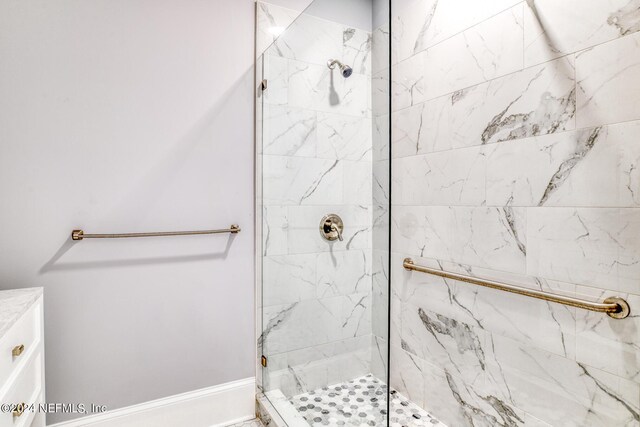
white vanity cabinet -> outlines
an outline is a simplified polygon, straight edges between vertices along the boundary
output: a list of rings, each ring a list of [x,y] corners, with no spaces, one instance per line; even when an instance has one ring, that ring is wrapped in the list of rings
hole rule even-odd
[[[0,427],[45,427],[45,414],[39,410],[38,405],[44,403],[44,357],[43,334],[43,295],[42,288],[15,289],[0,292],[0,403],[2,407],[0,414]]]

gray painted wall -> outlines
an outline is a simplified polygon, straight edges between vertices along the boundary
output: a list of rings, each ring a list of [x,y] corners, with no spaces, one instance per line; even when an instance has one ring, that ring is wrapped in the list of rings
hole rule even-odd
[[[2,237],[0,243],[0,289],[39,286],[45,287],[45,313],[47,401],[52,402],[82,402],[103,404],[112,409],[243,378],[254,376],[253,193],[253,54],[254,3],[250,0],[96,0],[89,2],[69,0],[1,1],[0,5],[0,181]],[[226,235],[70,243],[69,232],[79,226],[90,232],[200,229],[225,227],[238,222],[244,231],[231,241]],[[50,415],[49,423],[69,419],[72,415]]]

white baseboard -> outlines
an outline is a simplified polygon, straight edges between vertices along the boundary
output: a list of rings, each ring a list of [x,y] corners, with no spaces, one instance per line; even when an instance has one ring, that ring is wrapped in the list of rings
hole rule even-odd
[[[185,393],[107,412],[56,424],[49,427],[180,427],[184,426],[197,427],[221,427],[255,418],[255,377]]]

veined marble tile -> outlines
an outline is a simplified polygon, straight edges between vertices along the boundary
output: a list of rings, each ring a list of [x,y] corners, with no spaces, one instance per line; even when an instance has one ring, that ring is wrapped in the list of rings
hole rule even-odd
[[[389,236],[390,232],[390,210],[388,206],[376,205],[372,206],[373,214],[372,247],[374,251],[374,257],[378,253],[388,254],[390,242]],[[388,256],[385,256],[379,259],[379,264],[382,263],[388,270]],[[388,279],[379,285],[384,286],[386,291],[389,285]],[[378,271],[379,273],[379,270],[374,269],[374,275]]]
[[[390,70],[388,69],[379,72],[373,75],[371,81],[371,101],[372,115],[376,118],[383,116],[388,116],[391,108],[390,89],[390,75],[389,77]]]
[[[640,306],[640,296],[635,295],[579,286],[577,291],[580,296],[593,301],[602,301],[606,298],[614,295],[624,298],[629,304],[632,310],[631,315],[625,319],[614,319],[602,314],[584,310],[578,312],[576,332],[577,339],[576,360],[580,363],[600,369],[636,383],[640,383],[640,357],[638,357],[638,351],[640,347],[640,316],[636,313]]]
[[[494,0],[488,1],[466,0],[450,0],[448,1],[438,1],[438,6],[435,14],[428,31],[425,34],[425,46],[432,46],[468,28],[472,27],[497,14],[514,6],[520,2],[517,0]]]
[[[265,53],[269,55],[280,56],[286,58],[326,67],[327,59],[343,59],[339,57],[343,51],[343,26],[339,24],[303,13],[281,34],[270,48]]]
[[[269,357],[269,365],[264,376],[268,381],[268,390],[280,389],[287,396],[291,396],[364,375],[369,372],[371,352],[371,336],[361,336],[274,355]]]
[[[632,207],[640,206],[640,172],[637,167],[640,162],[640,146],[636,143],[640,130],[640,122],[629,122],[615,125],[578,130],[488,146],[487,175],[487,205],[540,206]]]
[[[513,406],[508,402],[496,396],[490,391],[483,390],[484,375],[481,376],[475,384],[464,378],[457,376],[451,372],[442,370],[426,362],[422,365],[425,384],[425,409],[443,423],[449,426],[463,427],[492,426],[516,427],[524,425],[525,413]]]
[[[290,107],[294,107],[324,112],[329,112],[360,117],[365,117],[369,114],[370,78],[364,75],[354,73],[348,78],[343,78],[337,70],[330,70],[326,64],[318,65],[298,61],[290,60],[288,67],[289,76],[288,85],[288,102]]]
[[[391,75],[392,81],[391,89],[392,101],[392,111],[396,111],[419,103],[425,100],[425,89],[424,62],[426,58],[426,53],[419,53],[393,66]],[[374,102],[374,109],[376,105]]]
[[[390,157],[390,152],[389,148],[390,144],[390,122],[389,115],[383,115],[381,116],[376,116],[372,118],[372,125],[373,129],[372,140],[372,158],[375,162],[388,160]]]
[[[469,325],[428,310],[410,301],[402,305],[402,338],[401,345],[403,349],[440,368],[463,378],[471,383],[481,378],[486,367],[486,332],[480,328]]]
[[[394,5],[394,14],[399,13],[392,18],[393,29],[392,34],[392,64],[396,64],[426,49],[425,40],[438,6],[438,0],[415,0],[407,5]]]
[[[372,33],[359,29],[348,27],[343,29],[343,53],[342,58],[345,63],[352,67],[354,73],[367,75],[371,75],[372,47]]]
[[[289,94],[288,84],[289,76],[288,59],[279,57],[266,55],[263,58],[263,66],[262,77],[268,81],[268,89],[261,93],[263,101],[263,107],[269,104],[274,105],[286,105],[288,102],[288,92]]]
[[[315,298],[317,293],[317,281],[316,277],[317,265],[317,254],[297,254],[295,255],[289,255],[269,256],[263,257],[262,272],[262,300],[264,306],[282,305]]]
[[[391,345],[391,359],[393,363],[393,367],[390,372],[390,383],[391,387],[399,392],[411,401],[421,407],[425,407],[424,391],[425,393],[424,361],[416,356],[397,346]]]
[[[392,154],[394,158],[399,157],[404,157],[425,153],[425,142],[427,134],[426,129],[430,126],[429,117],[426,107],[426,103],[422,103],[397,111],[392,114]],[[444,148],[451,148],[448,145]]]
[[[375,207],[376,206],[387,208],[386,210],[388,213],[389,199],[390,201],[389,194],[390,189],[389,182],[389,174],[390,170],[389,168],[390,162],[387,160],[381,160],[379,161],[373,162],[372,169],[373,167],[373,180],[372,199]],[[384,221],[385,227],[386,229],[388,226],[388,221]],[[374,226],[377,224],[374,220]]]
[[[528,427],[554,427],[549,424],[537,418],[530,414],[526,413],[525,414],[525,425]]]
[[[324,298],[332,296],[365,293],[371,291],[372,281],[372,260],[369,251],[353,250],[355,251],[327,252],[320,253],[317,257],[317,262],[315,270],[317,273],[317,280],[314,287],[317,291],[317,298]]]
[[[371,297],[370,293],[355,294],[318,299],[312,299],[283,305],[264,307],[263,312],[263,332],[262,341],[264,354],[268,356],[319,345],[354,337],[370,335],[371,331]]]
[[[525,232],[526,228],[526,210],[519,208],[454,207],[440,206],[426,207],[412,206],[393,206],[392,221],[392,251],[397,252],[454,262],[508,272],[525,273],[525,255],[527,248]]]
[[[327,113],[318,113],[318,143],[317,156],[321,158],[327,158],[345,160],[371,160],[372,142],[372,135],[371,118],[356,117]]]
[[[300,206],[290,206],[288,213],[288,226],[287,230],[288,236],[288,247],[289,253],[304,253],[333,252],[349,250],[366,249],[371,248],[371,208],[366,206],[340,205]],[[341,217],[344,224],[343,241],[327,241],[320,236],[319,227],[321,219],[329,213],[335,213]]]
[[[425,107],[427,116],[422,121],[429,124],[421,148],[424,152],[486,144],[554,133],[575,128],[575,97],[574,62],[573,57],[566,57],[515,73],[427,102]]]
[[[388,327],[390,310],[389,295],[389,254],[386,250],[378,249],[374,247],[373,251],[372,274],[372,294],[373,298],[372,315],[372,330],[374,335],[388,339],[390,335]],[[402,309],[398,306],[393,306],[392,310]],[[396,331],[400,332],[399,327]],[[397,314],[401,313],[398,310]]]
[[[637,77],[640,72],[640,32],[576,54],[577,106],[577,126],[580,128],[640,119],[640,81]]]
[[[343,167],[339,160],[278,156],[263,156],[263,192],[265,205],[290,205],[313,204],[341,204],[343,200]]]
[[[262,149],[264,154],[269,155],[294,156],[301,157],[315,157],[318,145],[317,138],[317,113],[313,111],[298,109],[293,109],[282,106],[265,104],[264,109],[263,134]]]
[[[372,247],[377,250],[381,250],[388,251],[390,241],[389,237],[390,223],[390,209],[388,205],[384,204],[377,204],[372,206]]]
[[[345,338],[363,336],[370,336],[372,329],[372,300],[371,289],[367,289],[367,292],[359,294],[352,294],[345,296],[343,303],[341,314],[344,318],[342,325],[342,330]]]
[[[343,297],[338,297],[321,302],[316,299],[306,300],[284,305],[263,307],[263,330],[261,339],[264,354],[270,357],[276,354],[283,353],[340,340],[343,338],[342,327],[339,319],[335,317],[339,312],[343,305]]]
[[[367,161],[344,161],[344,199],[346,203],[366,206],[370,206],[372,202],[372,163]]]
[[[640,153],[632,142],[640,133],[636,123],[610,124],[637,119],[636,84],[630,80],[638,65],[639,35],[631,35],[640,15],[634,1],[610,0],[572,6],[565,14],[550,12],[545,34],[532,32],[530,6],[517,1],[481,17],[500,2],[418,0],[399,10],[398,22],[394,22],[393,143],[393,246],[391,302],[402,317],[395,320],[392,308],[391,342],[401,354],[392,359],[392,372],[407,373],[409,384],[420,371],[425,389],[412,392],[430,412],[451,426],[638,425],[640,401],[635,318],[617,324],[606,316],[402,270],[401,258],[406,255],[431,257],[419,261],[427,265],[574,296],[576,283],[638,293],[640,246],[638,212],[634,208],[640,180],[635,167]],[[479,171],[467,164],[466,150],[448,150],[483,145],[474,152],[488,155]],[[539,13],[565,9],[570,2],[535,0]],[[501,38],[509,12],[519,37]],[[557,58],[623,35],[628,36],[575,55]],[[490,59],[501,52],[513,52],[520,62]],[[467,34],[488,35],[481,44],[464,39]],[[474,187],[458,197],[456,189],[467,181]],[[492,45],[499,47],[483,55],[464,57]],[[442,23],[448,9],[459,21]],[[601,18],[607,9],[619,15],[608,21]],[[467,359],[480,348],[485,358]],[[470,330],[485,338],[470,341]],[[526,41],[526,63],[521,45],[523,34]],[[548,36],[558,36],[549,50]],[[612,292],[592,296],[597,301]],[[514,73],[524,64],[532,67]]]
[[[392,345],[402,347],[402,342],[403,338],[402,331],[403,309],[403,303],[407,302],[403,298],[403,282],[392,277],[389,285],[390,299],[389,304],[390,308],[389,329],[389,339]],[[397,255],[391,252],[391,264],[389,267],[391,274],[397,274],[397,267],[395,264]]]
[[[521,70],[523,66],[523,46],[522,42],[523,34],[523,4],[518,5],[432,47],[427,50],[424,62],[424,73],[425,99],[432,99],[468,87],[478,84]]]
[[[488,369],[488,380],[498,397],[552,425],[575,426],[636,426],[639,418],[640,385],[622,379],[569,359],[516,343],[505,338],[493,336],[492,354]]]
[[[517,0],[494,0],[488,1],[466,0],[417,0],[394,10],[394,25],[393,30],[395,58],[394,63],[402,60],[411,55],[433,46],[506,10],[521,2]]]
[[[409,6],[413,6],[416,2],[416,0],[394,0],[393,4],[393,8],[392,12],[399,13],[401,13],[405,11]]]
[[[394,197],[394,203],[398,205],[445,206],[457,206],[461,205],[476,206],[481,206],[485,204],[485,191],[486,159],[483,146],[467,148],[394,159],[392,166],[392,193]]]
[[[471,325],[486,332],[507,337],[529,346],[541,348],[559,355],[571,358],[575,357],[575,322],[576,310],[573,308],[455,281],[417,272],[406,271],[401,265],[405,255],[393,254],[392,263],[392,272],[393,288],[403,303],[417,305],[424,309],[464,324]],[[526,276],[494,271],[446,262],[413,257],[415,264],[443,270],[517,285],[571,296],[575,296],[575,285],[543,280]],[[457,351],[454,347],[448,351]]]
[[[626,292],[637,292],[640,275],[640,209],[594,208],[528,208],[527,213],[527,274],[571,283],[594,286],[603,289]]]
[[[263,54],[286,29],[295,19],[301,12],[268,3],[257,2],[256,47],[256,51],[258,56]]]
[[[389,53],[390,49],[390,37],[389,24],[385,24],[374,30],[372,34],[372,59],[371,57],[372,74],[374,74],[387,69],[390,67],[389,61],[390,55]]]
[[[581,0],[535,0],[535,9],[528,5],[525,8],[525,65],[529,66],[541,63],[567,54],[572,53],[636,32],[640,30],[640,14],[637,0],[602,0],[591,2],[585,2]]]
[[[263,256],[288,254],[288,218],[288,206],[270,205],[272,206],[263,206],[262,211],[262,251]]]
[[[389,364],[387,347],[388,349],[388,340],[374,335],[371,338],[372,343],[371,350],[371,372],[376,378],[387,379],[389,372],[388,368]]]

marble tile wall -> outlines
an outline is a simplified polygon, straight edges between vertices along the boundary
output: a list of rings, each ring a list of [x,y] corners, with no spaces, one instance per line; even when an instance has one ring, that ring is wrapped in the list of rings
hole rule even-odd
[[[258,3],[258,45],[264,48],[262,73],[269,86],[260,99],[262,124],[258,161],[261,172],[260,190],[262,207],[262,334],[259,344],[269,361],[263,377],[265,391],[278,389],[288,397],[370,373],[372,354],[372,278],[373,170],[371,90],[371,33],[304,14],[292,20],[293,13],[278,6]],[[340,214],[344,222],[344,241],[328,242],[319,235],[320,220],[328,213]],[[327,68],[327,60],[336,58],[352,66],[355,73],[348,79]],[[286,31],[273,38],[268,34],[286,27]]]
[[[640,426],[640,204],[640,2],[636,0],[394,0],[392,41],[392,138],[391,385],[449,426]],[[403,270],[402,261],[406,256],[428,266],[596,300],[617,294],[629,300],[633,315],[621,321],[599,314]]]

